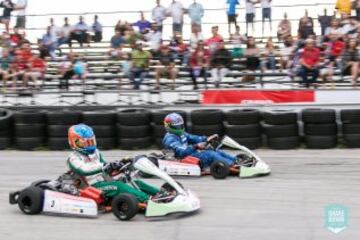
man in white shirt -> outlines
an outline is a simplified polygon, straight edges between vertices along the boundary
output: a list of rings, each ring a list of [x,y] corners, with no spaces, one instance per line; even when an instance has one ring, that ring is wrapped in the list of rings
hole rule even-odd
[[[248,25],[251,24],[252,26],[252,31],[254,34],[254,27],[255,9],[255,3],[259,2],[256,0],[246,0],[245,11],[246,9],[246,33],[248,36]]]
[[[163,26],[163,22],[166,18],[167,12],[166,8],[164,7],[160,4],[160,0],[156,0],[156,6],[152,11],[152,19],[157,25],[160,31],[162,32]]]
[[[173,34],[174,36],[178,34],[182,35],[183,27],[183,19],[185,10],[183,6],[179,1],[173,0],[167,11],[168,16],[171,16],[173,19]]]
[[[271,5],[272,0],[260,0],[262,11],[262,33],[264,36],[264,31],[265,19],[267,19],[269,20],[270,30],[272,33],[272,28]]]
[[[27,0],[18,0],[15,7],[15,10],[19,11],[18,12],[16,23],[16,26],[19,28],[25,29],[26,27],[26,16]]]

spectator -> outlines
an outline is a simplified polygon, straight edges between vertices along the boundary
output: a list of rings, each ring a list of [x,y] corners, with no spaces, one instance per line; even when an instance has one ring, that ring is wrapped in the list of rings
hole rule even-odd
[[[232,23],[236,26],[234,27],[238,26],[237,23],[237,18],[238,14],[236,12],[236,8],[238,4],[239,6],[239,1],[237,0],[227,0],[227,8],[228,26],[228,30],[229,36],[231,33],[231,25]]]
[[[72,77],[72,78],[77,77],[82,81],[83,90],[85,90],[85,81],[87,73],[87,63],[86,63],[84,58],[77,58],[74,62],[73,66],[73,70],[74,74]]]
[[[142,43],[137,43],[136,46],[136,50],[134,50],[131,54],[132,63],[132,67],[130,73],[130,79],[133,83],[134,85],[134,89],[136,90],[140,89],[140,86],[146,76],[147,75],[150,62],[152,56],[150,52],[143,49],[143,47]]]
[[[211,53],[212,53],[218,49],[219,42],[220,43],[224,41],[224,40],[222,36],[218,33],[219,29],[219,27],[217,26],[213,26],[211,30],[212,32],[212,37],[206,40],[205,43],[207,45],[210,52]]]
[[[39,53],[40,58],[44,59],[51,56],[50,55],[48,48],[43,44],[43,43],[42,39],[38,39],[37,41],[37,45]]]
[[[287,17],[287,13],[284,13],[284,19],[281,20],[278,26],[277,36],[280,41],[284,41],[287,37],[291,36],[292,30],[291,22],[289,21]]]
[[[13,31],[15,31],[11,34],[10,35],[10,39],[11,45],[15,47],[20,46],[23,39],[21,38],[23,38],[19,31],[19,28],[15,27],[14,27]]]
[[[353,8],[355,9],[356,15],[356,20],[359,21],[360,21],[360,0],[355,0],[353,4]]]
[[[324,36],[327,38],[324,40],[328,40],[331,39],[335,37],[336,38],[342,37],[343,33],[342,29],[339,26],[339,21],[336,19],[332,19],[330,26],[326,28]]]
[[[26,12],[27,4],[28,4],[27,0],[18,0],[16,4],[15,9],[16,11],[17,9],[18,13],[16,21],[16,25],[18,28],[25,29],[26,27]]]
[[[211,55],[210,66],[211,64],[211,72],[212,78],[217,89],[220,85],[220,83],[223,79],[229,72],[229,68],[231,67],[232,61],[231,53],[225,48],[224,42],[220,42],[218,45],[218,49]]]
[[[60,34],[61,28],[56,25],[55,26],[54,19],[52,18],[50,18],[50,23],[49,27],[52,35],[56,38],[58,38]]]
[[[246,0],[246,8],[245,6],[246,14],[246,35],[248,35],[248,28],[249,24],[251,24],[252,28],[252,33],[254,33],[254,25],[255,11],[255,1],[253,0]]]
[[[69,88],[69,81],[74,75],[73,64],[74,66],[74,57],[75,57],[73,53],[69,53],[66,57],[66,58],[60,65],[58,71],[59,75],[61,76],[60,81],[60,89],[64,89],[68,90]]]
[[[80,45],[82,48],[84,43],[89,43],[89,36],[88,32],[89,28],[87,24],[84,21],[83,17],[81,15],[79,18],[79,22],[75,25],[74,25],[70,40],[74,40],[78,42]]]
[[[135,31],[133,28],[131,28],[126,31],[125,30],[124,39],[125,43],[131,47],[133,47],[137,41],[144,39],[142,38],[144,37],[140,34],[136,32]]]
[[[9,32],[9,26],[11,18],[11,14],[14,9],[15,11],[15,4],[10,0],[5,0],[0,3],[0,8],[4,8],[3,14],[0,19],[0,22],[5,25],[6,31],[7,32]]]
[[[271,4],[272,0],[260,0],[262,11],[262,34],[264,35],[265,18],[266,19],[270,20],[269,21],[270,28],[270,32],[272,32],[272,19]]]
[[[52,34],[51,27],[48,27],[45,35],[43,35],[42,40],[42,46],[46,48],[49,54],[52,58],[55,58],[56,56],[55,52],[57,48],[58,44],[56,37]]]
[[[178,70],[175,65],[175,63],[169,48],[167,45],[162,45],[160,49],[160,51],[157,57],[158,61],[156,69],[156,79],[157,85],[156,89],[160,89],[160,78],[163,76],[169,77],[173,82],[172,89],[175,89],[175,80],[177,76],[178,72]]]
[[[145,35],[145,39],[148,41],[151,51],[152,55],[155,56],[159,50],[161,45],[162,38],[162,34],[156,23],[152,25],[152,28],[150,32],[149,32]]]
[[[59,29],[59,33],[57,41],[57,46],[59,47],[64,44],[68,44],[70,48],[71,46],[71,39],[70,41],[72,30],[73,32],[73,26],[70,25],[68,21],[68,17],[65,17],[64,20],[64,25]]]
[[[305,15],[300,19],[299,24],[298,35],[299,39],[304,39],[302,40],[309,38],[310,35],[315,35],[313,27],[314,27],[313,20],[312,18],[308,16],[308,12],[306,8],[305,13]]]
[[[209,66],[209,59],[210,55],[209,51],[205,49],[205,45],[201,40],[190,58],[190,72],[194,87],[194,91],[198,89],[197,78],[199,77],[203,77],[204,79],[205,84],[205,88],[207,88],[207,70]]]
[[[120,20],[119,20],[116,25],[115,28],[115,32],[118,31],[120,32],[122,36],[124,36],[126,31],[130,29],[128,28],[131,27],[127,22],[123,22]]]
[[[173,20],[173,28],[172,26],[173,31],[173,35],[175,35],[176,32],[179,32],[181,35],[183,31],[183,26],[184,8],[181,2],[174,0],[173,0],[167,11],[168,16],[171,16]]]
[[[265,48],[262,53],[263,60],[261,62],[262,71],[266,71],[268,69],[275,71],[276,69],[276,57],[280,56],[279,55],[275,47],[271,37],[269,37],[267,42],[265,46]]]
[[[111,46],[110,46],[111,48],[109,52],[109,54],[113,57],[121,57],[123,52],[122,49],[123,45],[125,42],[125,41],[122,35],[121,37],[121,33],[120,31],[116,31],[114,36],[112,37],[110,42]]]
[[[233,44],[232,55],[233,58],[239,58],[243,57],[244,53],[244,50],[242,46],[243,42],[246,41],[246,38],[240,34],[240,27],[238,26],[236,26],[236,30],[235,33],[230,35],[230,42]]]
[[[40,79],[42,79],[42,85],[44,85],[46,68],[46,62],[38,56],[40,55],[35,53],[31,59],[30,59],[28,67],[29,68],[27,72],[25,73],[23,81],[24,82],[24,86],[27,86],[28,82],[31,81],[33,82],[35,87],[38,88],[37,84],[37,80]]]
[[[321,28],[321,35],[325,36],[325,32],[328,27],[330,27],[332,21],[334,17],[332,16],[328,16],[327,13],[327,9],[324,9],[324,15],[320,16],[319,14],[318,19],[318,20],[320,24]]]
[[[345,75],[351,75],[352,77],[352,83],[353,87],[357,87],[357,81],[359,74],[359,66],[360,58],[359,53],[357,49],[357,42],[355,39],[351,39],[347,44],[346,49],[343,55],[342,60],[342,66],[343,66],[342,70],[342,74]]]
[[[12,87],[15,88],[16,86],[16,76],[15,78],[16,72],[13,72],[11,68],[11,65],[13,61],[13,57],[6,48],[2,52],[2,54],[0,60],[0,73],[2,77],[3,81],[3,88],[7,89],[7,82],[10,78],[11,79],[13,80]]]
[[[342,36],[346,36],[348,38],[358,38],[358,34],[360,29],[360,25],[358,21],[357,21],[355,17],[351,17],[348,19],[343,21],[343,25],[340,29],[340,34],[342,34]]]
[[[172,51],[174,60],[175,59],[180,59],[182,64],[187,66],[190,52],[188,46],[183,40],[182,36],[180,35],[176,35],[178,36],[174,36],[173,40],[170,43],[170,48]]]
[[[204,38],[201,32],[200,26],[196,25],[191,25],[192,33],[190,37],[190,45],[191,49],[195,49],[200,41],[203,42],[204,40]]]
[[[187,11],[188,11],[188,14],[191,20],[191,24],[192,26],[196,25],[199,26],[200,31],[201,31],[202,19],[204,15],[204,9],[202,5],[194,0],[194,1],[189,7]]]
[[[351,15],[352,5],[352,0],[337,0],[335,8],[338,10],[342,17],[343,18],[345,16],[349,16]]]
[[[281,70],[290,68],[291,64],[291,60],[294,54],[294,49],[295,51],[294,45],[294,41],[292,36],[289,36],[284,39],[284,45],[280,50],[280,68]]]
[[[156,7],[153,8],[152,13],[152,20],[156,23],[158,27],[160,32],[162,32],[163,28],[163,22],[166,18],[167,13],[167,9],[160,4],[160,0],[156,0]]]
[[[246,63],[246,69],[252,71],[254,71],[260,67],[260,51],[256,44],[254,37],[248,37],[247,42],[247,47],[245,51]],[[251,81],[255,78],[254,77],[250,76],[244,76],[243,81]]]
[[[92,30],[94,34],[94,35],[91,36],[91,39],[92,41],[97,43],[102,41],[103,35],[103,27],[101,23],[100,23],[98,19],[98,15],[95,15],[94,18],[94,22],[92,26]]]
[[[138,28],[140,33],[142,34],[146,34],[150,29],[151,27],[151,23],[145,19],[144,13],[142,12],[140,12],[140,20],[133,24],[133,26],[134,26]]]
[[[312,85],[316,84],[317,79],[319,75],[320,52],[320,50],[316,47],[313,39],[307,39],[305,42],[305,47],[301,50],[300,55],[300,63],[301,67],[300,70],[299,75],[302,79],[302,83],[308,88]],[[311,79],[309,79],[309,75],[313,75]]]

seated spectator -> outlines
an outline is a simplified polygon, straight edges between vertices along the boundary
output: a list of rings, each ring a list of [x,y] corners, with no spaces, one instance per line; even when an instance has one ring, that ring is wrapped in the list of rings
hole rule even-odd
[[[327,13],[327,9],[324,9],[324,15],[320,16],[319,14],[318,19],[318,20],[320,24],[321,28],[321,35],[325,35],[325,32],[327,28],[331,26],[331,23],[334,17],[335,16],[328,16]]]
[[[348,38],[352,38],[357,39],[359,35],[360,25],[358,21],[357,21],[355,17],[351,17],[347,19],[343,19],[342,24],[343,22],[343,26],[340,29],[342,36],[341,37],[345,36]]]
[[[221,42],[218,44],[218,48],[211,56],[210,64],[211,68],[211,72],[212,78],[215,83],[216,88],[220,87],[220,83],[223,79],[229,72],[229,68],[231,67],[232,61],[231,53],[225,47],[224,42]]]
[[[357,48],[358,43],[355,39],[351,39],[347,44],[346,49],[342,57],[342,74],[345,75],[351,75],[352,77],[352,83],[353,87],[357,87],[357,81],[359,74],[359,67],[360,57]]]
[[[59,47],[64,44],[68,44],[70,48],[71,46],[71,34],[73,30],[73,26],[70,25],[67,17],[65,17],[64,20],[64,25],[59,29],[59,33],[57,41],[57,47]]]
[[[42,37],[42,46],[46,48],[49,54],[52,58],[55,58],[56,56],[55,52],[57,48],[58,45],[57,38],[52,34],[50,26],[49,28],[48,26],[46,34]]]
[[[186,43],[185,44],[182,37],[179,33],[179,35],[173,37],[173,38],[170,43],[170,48],[172,52],[174,60],[175,59],[179,59],[183,65],[187,65],[190,53],[188,46]]]
[[[263,58],[263,59],[261,62],[262,71],[266,71],[268,69],[275,71],[276,69],[276,58],[279,55],[277,50],[275,47],[271,37],[269,37],[265,47],[261,54]]]
[[[13,31],[14,31],[10,36],[11,45],[17,47],[15,46],[20,46],[22,41],[22,35],[20,33],[19,28],[15,27],[14,27]]]
[[[339,21],[336,19],[332,19],[330,26],[325,29],[325,41],[327,41],[332,38],[338,38],[342,37],[343,33],[343,32],[339,25]]]
[[[147,33],[150,29],[151,27],[151,23],[145,19],[144,13],[141,10],[140,15],[140,20],[133,24],[132,26],[137,27],[140,33],[143,34]]]
[[[140,34],[135,32],[133,28],[131,27],[129,30],[125,31],[124,38],[125,44],[130,45],[128,46],[133,47],[137,41],[138,41],[142,40],[143,36]]]
[[[240,34],[240,27],[238,26],[236,26],[236,30],[235,33],[230,35],[230,42],[233,44],[232,55],[233,58],[241,58],[244,54],[244,50],[242,46],[243,42],[247,41],[246,40],[246,37]]]
[[[160,89],[160,80],[161,76],[170,78],[173,82],[172,89],[175,89],[176,84],[175,81],[178,73],[178,69],[176,68],[174,60],[171,53],[170,52],[169,46],[165,45],[161,45],[160,51],[157,56],[158,61],[156,69],[156,79],[157,85],[156,89]]]
[[[82,80],[83,89],[85,89],[85,81],[87,73],[87,62],[86,64],[85,59],[79,58],[75,60],[73,66],[74,75],[73,78],[76,77]]]
[[[224,41],[223,37],[218,33],[219,29],[219,27],[217,26],[213,26],[211,29],[212,33],[212,37],[206,40],[205,43],[207,45],[210,52],[211,53],[212,53],[218,49],[218,45]]]
[[[79,18],[79,22],[75,25],[74,26],[71,35],[70,40],[74,40],[78,42],[80,45],[82,48],[84,43],[89,43],[89,37],[88,30],[89,32],[89,27],[84,21],[83,17],[81,15]]]
[[[280,69],[282,70],[290,68],[291,62],[291,60],[293,57],[295,49],[294,45],[294,41],[292,36],[289,36],[284,39],[284,45],[280,50]]]
[[[25,74],[23,80],[24,86],[27,86],[29,81],[31,81],[33,82],[35,87],[38,88],[36,85],[38,79],[42,79],[42,85],[44,85],[46,68],[46,62],[42,59],[40,58],[39,54],[34,54],[32,58],[30,60],[28,66],[28,70]]]
[[[123,53],[122,47],[125,42],[123,36],[121,36],[121,32],[120,31],[116,31],[114,36],[111,38],[110,45],[111,45],[110,48],[111,48],[109,52],[110,56],[115,57],[121,57]]]
[[[16,86],[16,79],[14,74],[16,74],[16,72],[13,72],[11,68],[10,68],[13,61],[13,56],[8,52],[9,51],[5,49],[2,51],[2,55],[0,59],[0,74],[2,78],[3,82],[3,88],[6,89],[7,87],[7,82],[10,78],[11,79],[13,80],[12,87],[15,88]]]
[[[256,45],[255,38],[253,37],[248,37],[247,43],[247,47],[244,54],[246,58],[246,69],[252,71],[254,71],[260,67],[260,51],[258,47]],[[250,77],[246,77],[249,78],[250,81]]]
[[[284,13],[284,19],[281,20],[278,26],[277,36],[280,41],[282,41],[288,37],[289,36],[291,36],[292,29],[291,24],[287,17],[287,13]]]
[[[144,79],[147,75],[150,61],[152,57],[150,52],[143,49],[143,46],[141,42],[136,44],[136,50],[134,50],[131,54],[132,66],[130,74],[130,79],[133,83],[134,85],[134,89],[136,90],[140,89],[141,84],[144,80]]]
[[[312,18],[308,16],[308,12],[306,8],[305,13],[305,14],[299,21],[298,38],[301,39],[308,39],[310,35],[315,35],[314,30],[314,25],[313,20]]]
[[[5,0],[0,3],[0,8],[4,8],[3,13],[3,14],[0,18],[0,23],[4,24],[5,26],[6,32],[9,32],[9,26],[11,18],[11,14],[14,9],[15,11],[15,7],[16,5],[10,0]]]
[[[61,76],[60,81],[60,89],[64,89],[68,90],[69,88],[69,80],[74,76],[74,72],[73,68],[74,64],[74,59],[75,57],[73,53],[69,53],[66,57],[66,58],[60,65],[58,70],[58,74]]]
[[[91,35],[91,41],[95,42],[97,43],[102,41],[103,35],[103,27],[101,23],[100,23],[98,19],[98,15],[95,15],[94,18],[94,23],[92,25],[92,29],[93,35]]]
[[[129,24],[129,23],[125,21],[126,22],[122,22],[120,19],[115,26],[115,32],[118,31],[120,32],[123,37],[125,35],[125,31],[129,30],[129,29],[133,27]]]
[[[157,24],[153,24],[151,30],[144,36],[146,41],[147,41],[150,48],[150,50],[152,54],[152,56],[156,56],[156,55],[160,48],[162,40],[162,33],[160,30],[158,25]]]
[[[8,49],[12,48],[12,42],[10,38],[10,36],[7,32],[3,32],[0,36],[0,46],[1,50],[4,49]]]
[[[207,88],[207,70],[209,66],[209,61],[210,55],[209,51],[205,49],[205,47],[204,43],[200,41],[197,47],[193,53],[190,59],[190,68],[191,78],[193,82],[194,87],[194,91],[198,89],[197,78],[199,77],[203,77],[204,79],[205,84],[205,88]]]
[[[305,42],[305,47],[301,50],[300,55],[300,62],[299,62],[301,66],[300,68],[299,75],[302,79],[302,83],[309,89],[310,85],[315,85],[317,81],[319,74],[320,55],[320,51],[315,45],[315,43],[313,39],[307,39]],[[312,75],[311,79],[309,79],[309,75]]]
[[[201,40],[202,43],[204,40],[204,38],[201,32],[201,31],[200,27],[196,24],[194,25],[192,25],[191,28],[192,32],[190,38],[190,45],[191,49],[196,49],[198,44]]]
[[[42,39],[38,39],[37,41],[37,45],[39,53],[40,58],[44,59],[50,57],[50,54],[48,49],[43,43]]]

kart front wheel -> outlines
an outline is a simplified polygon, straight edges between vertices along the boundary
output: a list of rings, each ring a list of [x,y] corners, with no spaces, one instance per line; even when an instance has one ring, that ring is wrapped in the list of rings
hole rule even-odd
[[[216,161],[212,163],[210,167],[210,172],[212,176],[216,179],[225,179],[229,174],[230,170],[229,166],[225,163],[221,161]]]
[[[17,202],[19,207],[21,211],[28,215],[35,215],[41,213],[43,206],[44,193],[43,189],[33,186],[31,186],[27,188],[20,192]]]
[[[112,204],[112,211],[115,216],[120,220],[123,221],[127,221],[131,219],[138,213],[139,209],[138,204],[138,200],[133,195],[129,194],[121,194],[119,195],[113,199]]]

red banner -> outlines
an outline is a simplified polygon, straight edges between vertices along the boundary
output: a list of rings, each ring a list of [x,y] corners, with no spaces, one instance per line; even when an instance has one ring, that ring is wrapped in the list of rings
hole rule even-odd
[[[202,103],[205,104],[260,104],[283,103],[306,102],[315,102],[315,92],[311,90],[302,91],[284,90],[273,91],[261,90],[208,90],[203,92],[203,98]]]

